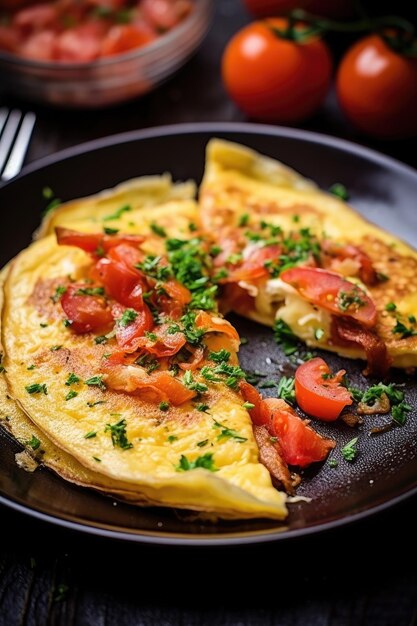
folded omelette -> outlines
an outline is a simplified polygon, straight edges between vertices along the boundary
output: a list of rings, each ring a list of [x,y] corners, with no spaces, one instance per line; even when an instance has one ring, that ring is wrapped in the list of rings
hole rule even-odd
[[[68,480],[141,505],[158,505],[188,509],[221,518],[286,518],[284,485],[290,493],[294,481],[279,455],[280,443],[262,426],[252,424],[250,413],[254,406],[240,395],[245,376],[238,363],[239,335],[222,314],[232,311],[273,327],[278,341],[300,339],[310,345],[368,361],[368,373],[385,375],[391,365],[404,368],[417,365],[416,288],[417,253],[404,243],[365,220],[340,199],[322,191],[294,171],[247,148],[215,139],[208,145],[206,169],[197,204],[194,182],[173,184],[169,175],[132,180],[98,195],[65,203],[44,219],[34,243],[18,255],[2,272],[0,421],[35,458]],[[323,439],[324,459],[335,442]]]

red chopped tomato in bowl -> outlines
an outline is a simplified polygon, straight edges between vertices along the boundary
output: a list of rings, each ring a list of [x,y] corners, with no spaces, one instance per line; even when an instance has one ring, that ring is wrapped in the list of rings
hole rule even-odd
[[[193,10],[194,0],[55,0],[51,2],[37,2],[19,8],[0,11],[0,17],[8,26],[0,26],[0,50],[28,59],[39,61],[56,61],[62,63],[86,63],[101,58],[117,55],[146,46],[180,24]]]

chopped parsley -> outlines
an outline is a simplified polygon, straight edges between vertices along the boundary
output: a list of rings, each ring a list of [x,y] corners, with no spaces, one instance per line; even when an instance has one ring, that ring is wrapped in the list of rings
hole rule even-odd
[[[50,348],[50,352],[51,351],[53,352],[58,351],[63,347],[62,344],[60,345],[55,345]]]
[[[56,287],[55,292],[51,297],[52,302],[57,303],[60,299],[66,292],[67,291],[67,287],[60,285]]]
[[[342,311],[345,312],[353,308],[355,310],[361,307],[365,306],[366,302],[361,298],[362,292],[357,287],[353,287],[351,291],[347,292],[341,290],[338,294],[337,301],[338,308]]]
[[[407,416],[406,414],[412,410],[412,407],[404,402],[400,402],[399,404],[393,406],[391,410],[392,418],[393,422],[394,422],[398,425],[403,426],[406,422]]]
[[[231,438],[235,440],[239,443],[243,443],[247,441],[247,438],[243,437],[236,431],[227,427],[219,422],[215,421],[214,422],[213,428],[217,429],[221,429],[221,430],[216,439],[219,440]]]
[[[393,334],[400,334],[402,338],[406,338],[417,335],[417,331],[413,328],[411,327],[407,327],[404,323],[399,320],[397,320],[396,324],[392,330]]]
[[[255,408],[255,404],[252,403],[247,401],[243,403],[242,407],[249,411],[254,408]]]
[[[70,327],[73,322],[69,319],[64,319],[63,322],[64,327]],[[44,327],[48,324],[42,325],[42,324],[40,325]]]
[[[80,378],[73,373],[70,373],[65,383],[65,385],[69,386],[76,383],[80,382]]]
[[[295,377],[290,377],[282,376],[280,380],[278,385],[277,394],[278,398],[280,398],[293,405],[295,402]]]
[[[228,387],[236,389],[238,382],[246,377],[245,372],[238,366],[232,366],[223,361],[220,364],[213,368],[205,365],[201,370],[201,375],[207,380],[211,382],[219,382],[223,380]],[[227,377],[225,379],[219,377]]]
[[[154,343],[158,341],[158,336],[154,333],[149,331],[145,331],[145,337],[149,339],[150,341],[154,342]]]
[[[187,370],[183,377],[182,381],[185,386],[189,389],[198,393],[204,393],[208,391],[208,387],[204,384],[194,380],[191,370]]]
[[[104,233],[107,235],[116,235],[119,231],[119,229],[105,226],[103,229]]]
[[[334,468],[338,467],[338,461],[335,459],[330,459],[328,462],[329,467]]]
[[[194,232],[198,230],[198,229],[197,225],[193,222],[191,222],[188,224],[188,228],[189,232]]]
[[[87,402],[87,406],[90,408],[92,408],[96,406],[107,402],[103,400],[99,400],[101,401],[91,401]]]
[[[159,368],[160,364],[158,360],[155,358],[151,357],[148,355],[144,354],[135,360],[135,364],[145,368],[148,374],[152,373],[154,371]]]
[[[48,392],[46,384],[38,383],[34,383],[29,385],[25,386],[26,391],[30,394],[38,394],[42,393],[47,396]]]
[[[143,271],[146,275],[156,279],[163,282],[169,279],[172,275],[172,271],[169,265],[161,264],[162,257],[154,255],[147,255],[143,262],[137,264],[135,267]]]
[[[88,386],[95,386],[99,387],[102,391],[106,390],[106,386],[103,380],[103,376],[101,375],[96,375],[84,381]]]
[[[74,295],[96,296],[104,296],[105,292],[104,287],[100,286],[101,287],[94,287],[80,288],[76,290]]]
[[[123,214],[132,210],[132,207],[129,205],[124,205],[118,209],[112,214],[106,215],[108,216],[103,217],[103,221],[109,221],[119,219]]]
[[[209,406],[209,405],[202,403],[198,403],[200,404],[195,405],[196,410],[200,412],[207,412],[210,407]]]
[[[96,336],[94,339],[94,343],[99,345],[100,344],[104,344],[107,342],[108,338],[104,335],[99,335],[101,336]]]
[[[190,311],[182,316],[181,320],[180,320],[183,325],[183,332],[188,343],[194,346],[200,345],[203,337],[206,332],[205,328],[197,328],[195,321],[196,319],[196,314],[194,311]]]
[[[95,456],[91,457],[97,462],[101,462],[101,459]]]
[[[260,389],[266,389],[273,388],[277,386],[277,384],[275,381],[271,380],[269,380],[262,382],[259,386]]]
[[[212,472],[218,471],[218,469],[215,465],[213,457],[213,453],[206,453],[203,455],[197,457],[194,461],[190,461],[185,455],[181,455],[180,459],[179,464],[175,467],[176,471],[187,471],[196,469],[200,468],[208,470]]]
[[[349,193],[347,189],[343,184],[339,183],[335,183],[329,187],[329,192],[332,194],[341,199],[345,201],[349,199]]]
[[[250,217],[248,213],[245,213],[241,215],[238,222],[238,226],[241,227],[247,226],[249,221],[249,217]]]
[[[77,396],[78,396],[78,392],[74,390],[70,390],[67,395],[66,394],[65,400],[68,401],[72,399]]]
[[[84,436],[85,439],[89,439],[94,438],[97,436],[97,432],[95,431],[88,431]]]
[[[222,349],[216,352],[210,352],[209,355],[210,360],[211,360],[217,363],[220,363],[229,361],[231,354],[231,353],[224,349]]]
[[[397,307],[395,303],[391,301],[392,302],[388,302],[385,306],[385,311],[390,312],[395,312]]]
[[[36,365],[35,364],[31,364],[31,365],[27,367],[28,368],[26,369],[31,371],[35,369],[36,367]]]
[[[351,440],[341,449],[341,453],[343,457],[346,461],[350,462],[354,461],[357,456],[358,452],[356,446],[358,439],[358,437],[356,437]]]
[[[124,311],[122,315],[117,321],[118,325],[122,327],[125,327],[129,325],[135,321],[138,316],[138,314],[133,308],[129,308]]]
[[[285,355],[288,356],[295,353],[298,348],[298,340],[292,331],[290,327],[285,321],[281,319],[276,319],[273,328],[274,334],[274,338],[277,343],[282,346]]]
[[[197,447],[204,447],[208,444],[209,440],[210,439],[207,439],[197,442]]]
[[[169,435],[167,439],[167,440],[169,443],[173,443],[174,441],[178,440],[178,437],[174,435]]]
[[[154,234],[158,235],[157,236],[165,238],[167,235],[166,230],[161,226],[154,222],[153,221],[150,225],[150,228]]]
[[[40,325],[40,327],[44,328],[48,327],[48,323],[44,323],[42,322],[38,325]],[[64,326],[65,324],[65,319],[64,321]]]
[[[382,394],[385,393],[393,405],[397,405],[404,401],[404,392],[396,387],[395,383],[385,384],[381,382],[376,385],[371,386],[364,392],[358,389],[349,387],[349,390],[356,401],[364,403],[369,406],[373,406],[377,399],[381,398]]]
[[[159,409],[164,412],[168,411],[170,407],[170,406],[169,402],[165,401],[161,401],[159,405]]]
[[[34,435],[32,435],[31,439],[24,442],[24,445],[32,448],[32,450],[36,451],[40,446],[41,445],[41,441]]]
[[[113,446],[115,447],[119,447],[123,450],[125,450],[133,448],[133,444],[127,440],[126,427],[127,424],[126,419],[123,418],[114,424],[107,424],[105,428],[104,432],[110,432]]]

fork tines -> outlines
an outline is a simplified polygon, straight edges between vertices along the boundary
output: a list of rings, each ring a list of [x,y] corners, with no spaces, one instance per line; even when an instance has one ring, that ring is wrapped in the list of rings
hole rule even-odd
[[[24,114],[19,110],[15,109],[10,112],[5,108],[0,108],[0,179],[4,181],[8,180],[17,175],[21,170],[33,130],[36,119],[35,113],[29,112]]]

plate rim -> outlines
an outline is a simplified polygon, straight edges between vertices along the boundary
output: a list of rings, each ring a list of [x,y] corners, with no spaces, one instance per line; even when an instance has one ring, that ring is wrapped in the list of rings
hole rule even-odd
[[[7,187],[12,186],[31,174],[57,163],[97,150],[122,144],[161,137],[186,134],[221,133],[245,133],[249,134],[281,137],[323,145],[367,159],[414,179],[417,186],[417,170],[401,161],[368,147],[339,137],[302,129],[242,122],[194,122],[190,123],[165,125],[128,131],[99,138],[72,146],[38,159],[23,168],[19,175],[4,184],[0,184],[0,192]],[[72,520],[67,517],[47,513],[0,494],[0,504],[20,513],[47,523],[81,533],[127,542],[151,545],[192,546],[228,546],[293,540],[353,524],[382,512],[416,495],[417,491],[417,484],[395,496],[364,510],[336,519],[302,528],[277,530],[230,532],[226,531],[219,537],[212,535],[190,536],[151,531],[132,532],[128,530],[109,529],[94,522]]]

